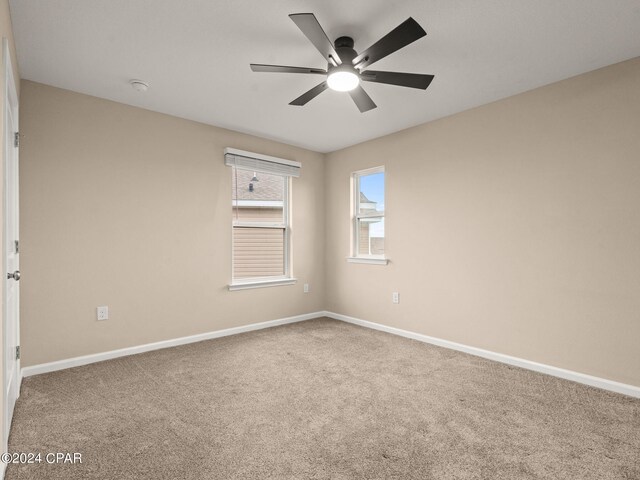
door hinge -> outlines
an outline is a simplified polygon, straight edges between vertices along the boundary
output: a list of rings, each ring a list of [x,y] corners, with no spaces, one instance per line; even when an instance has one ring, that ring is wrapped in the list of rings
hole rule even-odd
[[[20,346],[16,346],[16,360],[19,360],[20,358]]]
[[[15,240],[15,253],[18,254],[19,252],[19,241],[17,240]]]
[[[14,137],[14,147],[18,148],[19,146],[20,141],[19,136],[19,132],[15,132]]]

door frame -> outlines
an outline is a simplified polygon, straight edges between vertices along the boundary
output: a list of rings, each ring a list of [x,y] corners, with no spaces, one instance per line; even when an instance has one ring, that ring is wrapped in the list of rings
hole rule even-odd
[[[8,287],[6,258],[8,250],[7,239],[7,196],[9,181],[7,159],[12,149],[16,148],[14,144],[13,128],[9,124],[9,110],[13,107],[15,115],[15,121],[19,122],[19,103],[10,54],[8,38],[2,38],[3,66],[3,125],[2,139],[3,165],[3,177],[2,242],[3,267],[2,274],[3,295],[2,300],[2,343],[3,359],[6,357],[8,343],[7,334],[7,291]],[[10,425],[11,421],[9,407],[4,400],[7,372],[3,360],[2,365],[3,424],[2,433],[2,451],[7,453]],[[17,384],[17,398],[20,394],[21,374],[20,359],[17,359],[15,376]],[[20,343],[19,289],[18,291],[18,313],[16,321],[16,345]],[[19,164],[16,150],[16,169]],[[18,183],[18,174],[13,178]],[[19,215],[16,215],[16,222],[19,222]]]

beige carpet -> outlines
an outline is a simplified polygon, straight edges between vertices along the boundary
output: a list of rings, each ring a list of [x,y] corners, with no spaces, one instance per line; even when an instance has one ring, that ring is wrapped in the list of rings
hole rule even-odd
[[[16,409],[10,440],[11,452],[82,452],[82,465],[9,465],[6,479],[154,479],[570,479],[640,479],[640,400],[634,399],[379,332],[327,319],[325,318],[128,357],[25,379]]]

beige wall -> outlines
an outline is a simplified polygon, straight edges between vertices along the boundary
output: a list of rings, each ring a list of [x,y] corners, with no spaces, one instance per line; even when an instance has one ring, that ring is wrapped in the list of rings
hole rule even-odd
[[[640,88],[640,59],[636,59],[324,156],[273,142],[29,82],[23,82],[21,111],[22,267],[22,322],[23,366],[325,309],[486,349],[640,386],[640,214]],[[222,163],[222,148],[229,146],[302,161],[304,174],[293,182],[294,271],[300,282],[295,286],[228,293],[231,241],[230,172]],[[386,267],[346,263],[350,245],[350,172],[385,164],[387,177],[385,249],[392,262]],[[95,306],[109,304],[111,320],[96,322]],[[391,304],[391,292],[400,291],[401,304]],[[302,294],[302,282],[311,282],[312,294]]]
[[[640,110],[640,59],[635,59],[327,155],[326,166],[326,214],[327,310],[564,368],[640,386]],[[346,263],[350,245],[349,176],[352,171],[382,165],[386,166],[386,250],[391,262],[387,267]],[[391,292],[400,292],[401,304],[392,305]]]
[[[22,82],[21,129],[24,135],[21,147],[22,345],[24,366],[317,311],[324,308],[323,225],[324,211],[323,155],[298,148],[35,83]],[[292,199],[293,266],[298,285],[230,292],[226,289],[231,277],[231,169],[223,165],[223,149],[227,146],[300,161],[303,165],[301,178],[293,179]],[[98,323],[95,318],[97,305],[109,305],[110,320]],[[303,282],[311,283],[311,293],[303,294]]]

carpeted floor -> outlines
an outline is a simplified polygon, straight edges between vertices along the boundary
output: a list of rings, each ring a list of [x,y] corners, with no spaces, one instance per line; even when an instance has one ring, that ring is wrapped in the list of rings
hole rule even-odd
[[[82,452],[82,465],[8,465],[6,479],[182,480],[241,479],[640,479],[640,400],[635,399],[329,319],[315,320],[127,357],[25,379],[15,413],[10,440],[10,452],[43,452]]]

